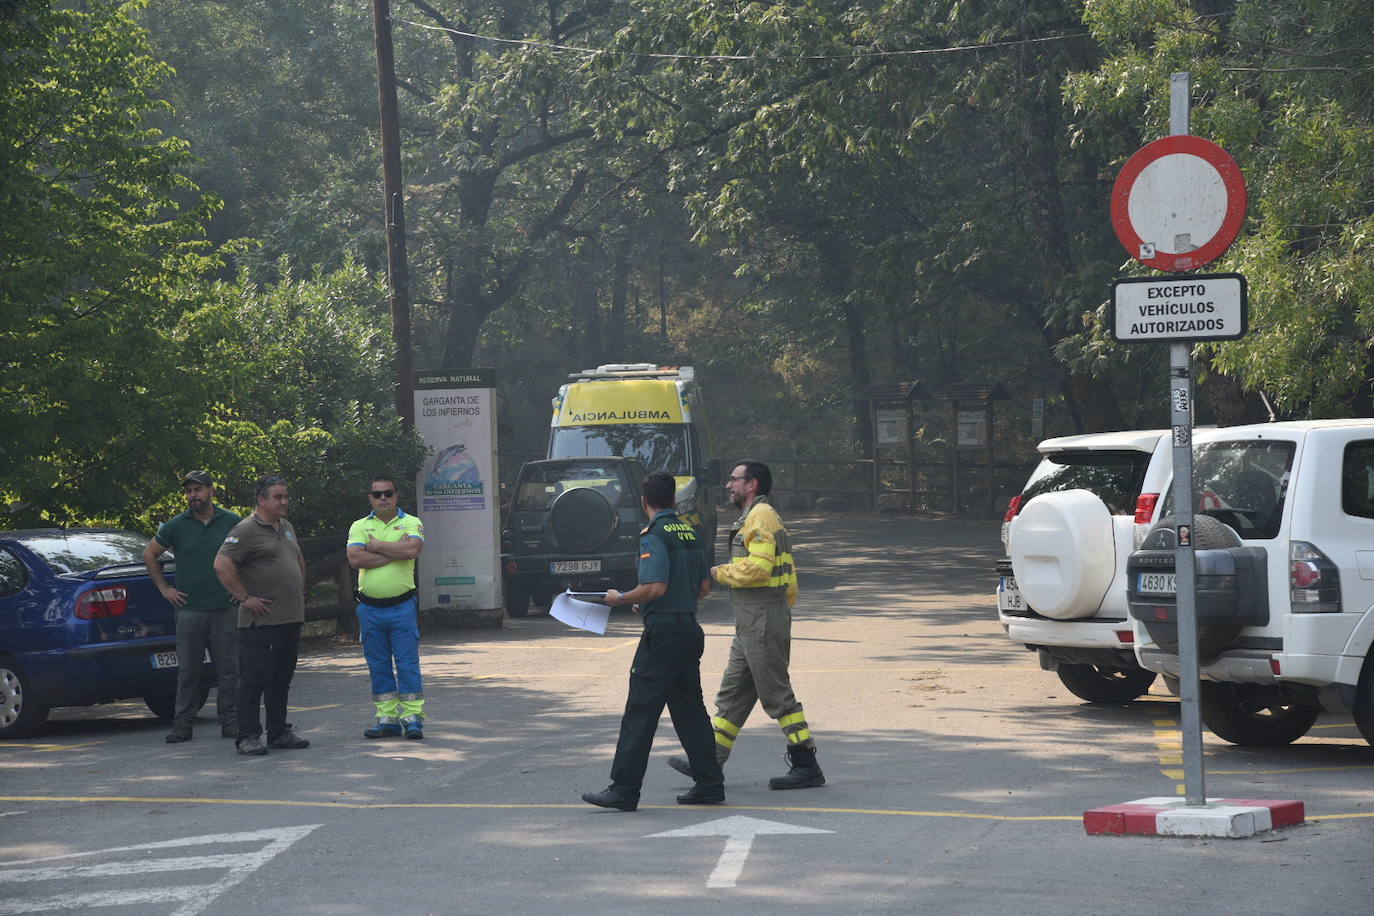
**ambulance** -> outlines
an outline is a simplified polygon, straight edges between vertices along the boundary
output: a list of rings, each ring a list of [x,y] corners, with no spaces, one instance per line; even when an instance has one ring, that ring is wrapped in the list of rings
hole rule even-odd
[[[700,390],[691,366],[668,367],[645,363],[604,365],[572,374],[552,402],[553,409],[547,458],[553,459],[607,456],[636,457],[646,469],[666,471],[676,478],[678,515],[696,527],[709,559],[713,561],[717,515],[714,494],[709,491],[722,483],[720,458],[712,457]]]

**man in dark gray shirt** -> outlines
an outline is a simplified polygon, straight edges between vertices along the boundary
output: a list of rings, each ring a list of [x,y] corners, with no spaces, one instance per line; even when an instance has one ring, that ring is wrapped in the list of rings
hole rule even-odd
[[[282,477],[271,476],[260,479],[255,489],[256,509],[227,535],[214,562],[215,573],[238,606],[240,682],[237,749],[240,754],[258,756],[268,753],[268,749],[299,749],[308,747],[310,742],[297,736],[286,721],[288,692],[297,662],[304,611],[305,566],[293,526],[285,518],[288,508],[287,487]],[[266,710],[266,745],[262,741],[263,727],[259,714],[260,703]]]

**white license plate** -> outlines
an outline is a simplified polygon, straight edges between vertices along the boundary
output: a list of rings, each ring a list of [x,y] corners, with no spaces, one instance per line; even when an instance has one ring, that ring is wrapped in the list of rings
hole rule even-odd
[[[1016,611],[1025,609],[1024,602],[1015,578],[1011,576],[1001,576],[998,592],[998,604],[999,610],[1009,610]]]
[[[1137,589],[1138,593],[1163,594],[1171,595],[1176,593],[1176,575],[1169,573],[1138,573]]]
[[[174,668],[179,667],[178,654],[174,651],[166,651],[164,652],[156,652],[150,654],[150,664],[153,669]],[[208,648],[205,652],[203,661],[209,663],[211,659]]]
[[[588,560],[562,561],[551,561],[550,566],[550,574],[564,574],[600,572],[602,568],[601,559],[590,559]]]

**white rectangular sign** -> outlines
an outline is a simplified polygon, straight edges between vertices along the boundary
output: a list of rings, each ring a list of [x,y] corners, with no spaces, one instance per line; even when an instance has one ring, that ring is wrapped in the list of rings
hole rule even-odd
[[[877,409],[876,413],[877,431],[877,445],[883,445],[904,444],[907,440],[907,411],[894,409]]]
[[[986,427],[987,421],[987,410],[957,410],[957,445],[969,447],[987,445]]]
[[[459,369],[416,372],[414,397],[416,428],[431,450],[417,477],[417,513],[425,524],[427,543],[418,563],[417,580],[421,608],[491,609],[503,606],[498,592],[500,571],[497,444],[494,369]]]
[[[1240,273],[1120,279],[1113,283],[1114,309],[1113,336],[1122,343],[1137,342],[1215,340],[1240,339],[1247,330],[1248,303],[1246,280]]]

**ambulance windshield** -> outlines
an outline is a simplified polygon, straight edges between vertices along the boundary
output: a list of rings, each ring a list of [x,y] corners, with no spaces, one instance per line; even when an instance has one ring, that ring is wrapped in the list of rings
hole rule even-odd
[[[688,426],[684,424],[618,424],[553,428],[548,458],[568,458],[617,456],[637,458],[648,471],[661,470],[678,477],[691,475],[689,455]]]

